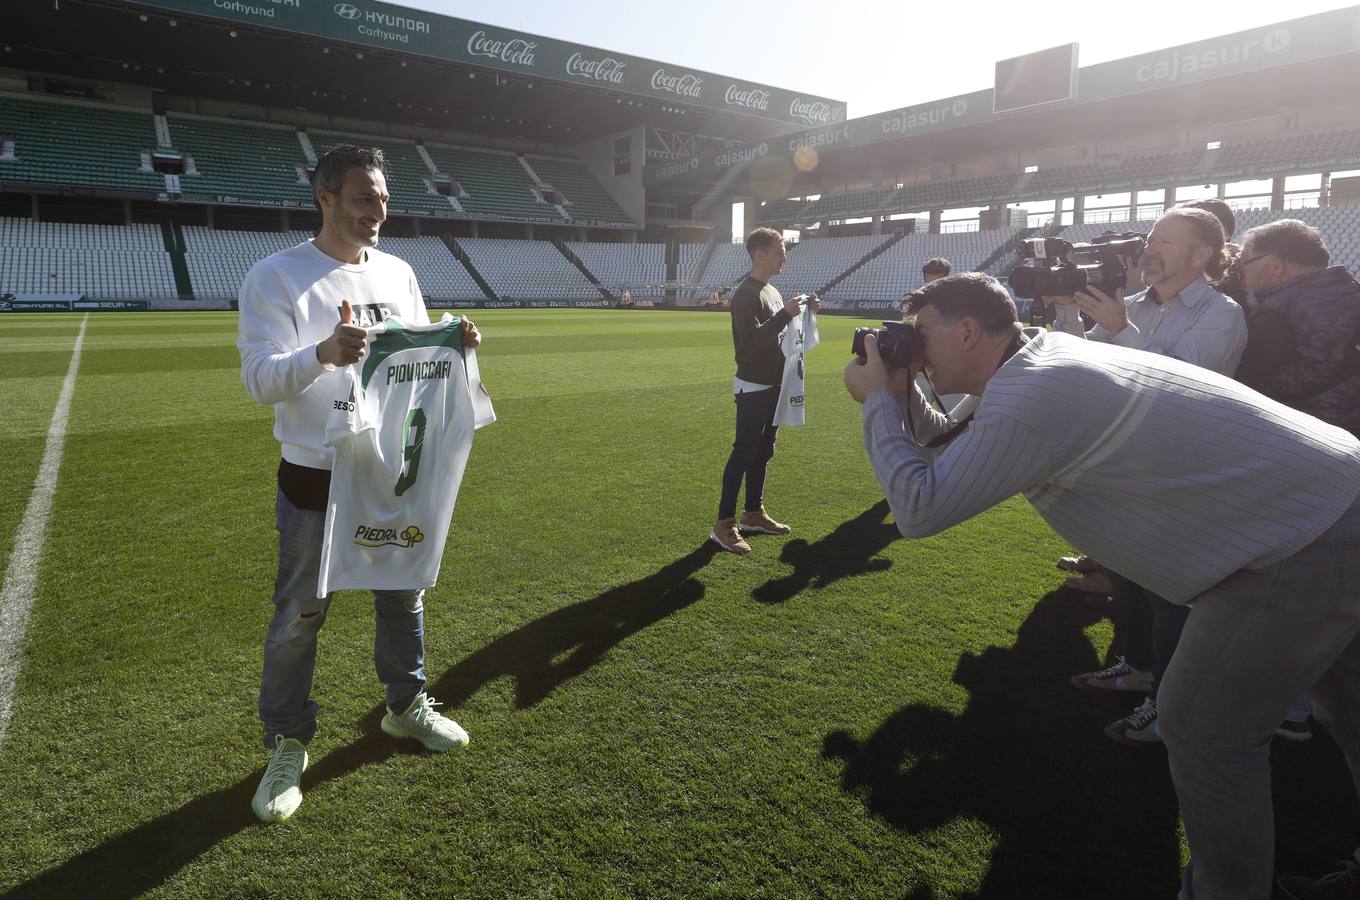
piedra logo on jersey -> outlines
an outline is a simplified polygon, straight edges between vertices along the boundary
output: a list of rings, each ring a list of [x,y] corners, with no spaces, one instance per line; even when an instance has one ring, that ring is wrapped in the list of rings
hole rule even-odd
[[[417,525],[409,525],[399,533],[395,528],[385,528],[360,525],[356,530],[353,541],[356,545],[369,548],[392,546],[401,549],[410,549],[424,540],[424,536]]]

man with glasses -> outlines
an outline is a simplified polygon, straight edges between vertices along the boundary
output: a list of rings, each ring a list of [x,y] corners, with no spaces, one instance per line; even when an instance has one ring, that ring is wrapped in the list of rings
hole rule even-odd
[[[1287,219],[1256,227],[1245,235],[1243,254],[1236,265],[1254,301],[1248,320],[1249,341],[1236,377],[1268,396],[1360,435],[1360,325],[1360,285],[1343,266],[1330,266],[1330,254],[1319,231],[1299,220]]]

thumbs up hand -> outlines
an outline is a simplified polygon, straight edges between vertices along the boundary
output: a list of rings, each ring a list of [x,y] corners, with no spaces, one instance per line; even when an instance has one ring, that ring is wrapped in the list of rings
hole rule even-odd
[[[345,366],[362,359],[365,354],[367,330],[352,324],[353,318],[353,310],[349,299],[343,299],[340,313],[340,320],[331,336],[316,345],[316,355],[318,360],[324,364],[332,366]]]

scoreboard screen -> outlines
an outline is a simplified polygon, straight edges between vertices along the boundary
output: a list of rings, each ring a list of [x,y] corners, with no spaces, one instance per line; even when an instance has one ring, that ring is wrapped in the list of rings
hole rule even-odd
[[[995,66],[994,113],[1009,112],[1075,99],[1078,58],[1078,44],[1071,43],[996,62]]]

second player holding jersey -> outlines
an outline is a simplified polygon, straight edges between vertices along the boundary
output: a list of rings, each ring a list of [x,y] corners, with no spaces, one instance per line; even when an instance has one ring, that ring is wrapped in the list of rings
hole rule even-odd
[[[792,319],[787,327],[781,340],[781,349],[786,359],[773,424],[777,426],[790,425],[803,425],[805,421],[805,354],[820,344],[820,338],[816,315],[809,304],[804,304],[800,314]]]
[[[462,345],[462,319],[446,315],[437,323],[421,325],[390,318],[369,330],[366,357],[345,369],[347,391],[335,399],[326,430],[326,443],[335,453],[323,540],[318,596],[323,598],[336,589],[413,590],[434,586],[475,429],[496,420],[489,398],[481,384],[474,351]]]

